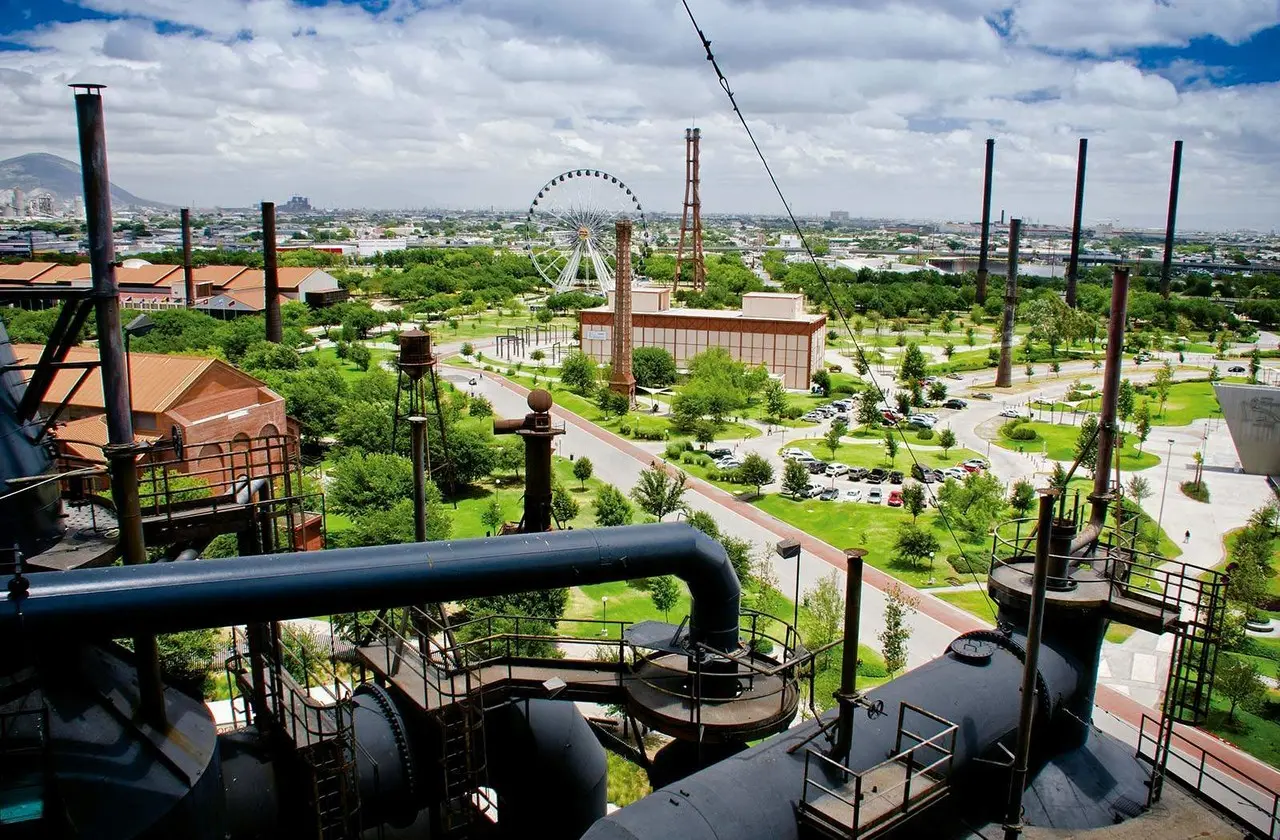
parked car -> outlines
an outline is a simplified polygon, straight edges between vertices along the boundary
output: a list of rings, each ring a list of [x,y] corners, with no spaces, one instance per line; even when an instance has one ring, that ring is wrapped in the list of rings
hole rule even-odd
[[[834,402],[831,405],[840,411],[848,411],[852,409],[852,401],[848,399],[842,399]]]
[[[881,489],[877,487],[873,487],[867,492],[865,500],[867,503],[874,504],[880,504],[883,497],[883,493]]]
[[[895,411],[886,409],[881,412],[882,420],[890,425],[896,423],[902,419],[902,415]]]
[[[811,422],[819,422],[824,418],[815,412],[811,411],[803,415],[801,419]]]
[[[911,471],[912,478],[927,484],[934,483],[934,470],[922,468],[919,464],[913,464]]]
[[[907,424],[909,428],[932,429],[936,422],[921,415],[913,415],[907,419]]]
[[[903,504],[903,495],[901,490],[892,490],[889,494],[887,500],[888,506],[895,507],[901,507]]]
[[[859,488],[853,488],[846,491],[846,499],[849,501],[860,501],[863,497],[863,491]]]
[[[1000,413],[1000,417],[1011,418],[1017,418],[1023,416],[1017,408],[1011,407],[1003,409]]]
[[[957,467],[952,467],[943,471],[944,478],[951,478],[963,482],[968,474],[965,470]]]
[[[839,499],[840,494],[839,490],[833,487],[828,487],[819,496],[818,498],[823,501],[835,501]]]
[[[957,465],[958,468],[963,470],[967,473],[975,473],[980,471],[980,467],[966,462]]]
[[[866,478],[870,471],[866,468],[860,467],[851,467],[847,474],[847,478],[852,481],[860,481]]]
[[[1229,367],[1227,372],[1233,374],[1244,374],[1248,372],[1245,367],[1238,365],[1234,365]]]
[[[825,492],[828,488],[818,484],[810,484],[804,495],[807,498],[817,498]]]
[[[889,473],[889,480],[891,484],[900,485],[904,482],[904,474],[900,471],[895,470]]]
[[[970,395],[975,399],[985,400],[989,401],[993,399],[993,394],[986,392],[978,392]]]
[[[951,409],[962,409],[967,408],[968,403],[962,399],[953,397],[948,399],[943,403],[943,407]]]
[[[810,455],[806,451],[793,448],[784,448],[779,453],[782,458],[786,459],[790,459],[804,457]]]
[[[742,466],[742,461],[732,457],[713,462],[718,469],[723,470],[729,470],[736,469]]]
[[[888,472],[881,468],[875,468],[866,476],[866,481],[873,484],[882,484],[888,477]]]
[[[825,473],[827,476],[838,477],[848,473],[848,466],[837,462],[831,462],[826,468]]]
[[[989,468],[989,464],[984,459],[978,458],[965,460],[964,464],[974,466],[981,470],[985,470]]]
[[[818,460],[806,463],[806,465],[808,470],[811,475],[817,475],[824,474],[827,466],[826,462]]]
[[[946,374],[946,377],[951,380],[962,381],[964,377],[959,373],[954,372]]]

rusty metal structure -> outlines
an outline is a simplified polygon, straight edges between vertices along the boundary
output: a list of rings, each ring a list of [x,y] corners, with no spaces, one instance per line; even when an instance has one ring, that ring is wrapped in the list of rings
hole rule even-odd
[[[1017,218],[1010,219],[1008,231],[1008,254],[1002,325],[1000,354],[995,383],[996,387],[1011,387],[1013,383],[1012,372],[1014,335],[1017,299],[1017,277],[1021,220]]]
[[[685,161],[686,165],[685,188],[682,217],[675,272],[675,289],[686,286],[696,293],[705,290],[705,262],[703,250],[703,228],[701,214],[700,183],[700,128],[690,128],[685,131],[686,149]]]
[[[194,307],[196,294],[192,258],[192,239],[190,209],[185,207],[180,209],[180,219],[182,243],[182,251],[185,305],[188,309]]]
[[[631,248],[632,226],[630,220],[621,220],[616,223],[616,278],[614,293],[614,317],[612,331],[612,348],[610,389],[627,397],[628,401],[634,405],[636,385],[632,372],[632,295]]]
[[[980,244],[979,253],[979,262],[977,270],[975,300],[978,305],[985,304],[988,288],[988,252],[990,245],[990,221],[995,142],[994,138],[987,138],[986,144]]]
[[[1160,279],[1160,292],[1165,299],[1170,296],[1171,266],[1173,257],[1180,178],[1183,150],[1183,140],[1175,140],[1173,148],[1167,218]]]
[[[264,260],[264,312],[266,327],[266,341],[281,343],[283,339],[283,328],[279,300],[280,295],[277,262],[276,217],[274,202],[263,201],[261,205],[263,254]]]
[[[1069,259],[1066,275],[1065,303],[1072,308],[1077,308],[1077,292],[1080,242],[1081,238],[1088,138],[1080,138],[1079,142],[1072,232]]]

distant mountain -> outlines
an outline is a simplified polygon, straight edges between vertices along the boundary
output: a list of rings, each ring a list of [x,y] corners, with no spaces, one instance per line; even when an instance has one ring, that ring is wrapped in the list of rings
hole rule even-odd
[[[0,189],[19,188],[29,194],[38,189],[53,193],[60,201],[70,201],[84,193],[80,167],[77,163],[55,155],[44,153],[32,153],[0,161]],[[112,183],[110,188],[113,205],[168,207],[165,204],[140,198]]]

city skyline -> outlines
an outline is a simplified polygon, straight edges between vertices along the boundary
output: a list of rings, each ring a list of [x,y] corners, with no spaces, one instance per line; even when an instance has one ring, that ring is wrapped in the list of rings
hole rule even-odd
[[[0,158],[41,150],[76,159],[69,81],[105,83],[112,180],[141,195],[171,204],[246,206],[260,199],[304,193],[319,207],[420,208],[522,208],[550,176],[575,167],[601,168],[627,180],[650,211],[678,212],[683,186],[683,128],[694,123],[702,127],[704,212],[776,215],[784,212],[719,88],[679,2],[642,2],[607,11],[585,0],[498,3],[342,2],[123,0],[10,2],[0,34],[0,108],[7,116]],[[1012,8],[985,1],[839,4],[827,1],[739,3],[718,0],[692,4],[796,212],[812,217],[843,209],[855,217],[970,221],[979,217],[983,139],[997,138],[994,211],[1055,224],[1070,221],[1077,136],[1091,139],[1085,223],[1157,228],[1163,224],[1172,140],[1186,140],[1179,228],[1272,230],[1280,220],[1280,153],[1271,139],[1280,132],[1280,13],[1275,3],[1244,0],[1213,4],[1088,3],[1067,13],[1049,0],[1027,0]]]

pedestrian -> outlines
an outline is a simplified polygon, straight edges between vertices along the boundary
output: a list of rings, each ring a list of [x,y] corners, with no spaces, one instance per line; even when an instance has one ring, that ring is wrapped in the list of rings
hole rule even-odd
[[[1191,533],[1189,529],[1185,531],[1184,538],[1184,545],[1190,542]]]

